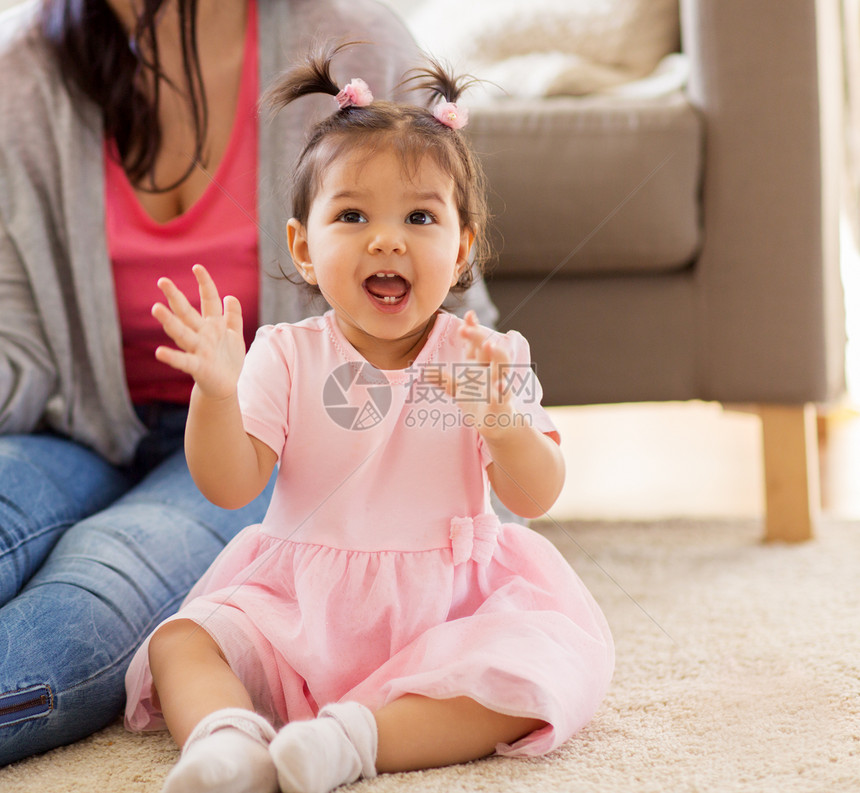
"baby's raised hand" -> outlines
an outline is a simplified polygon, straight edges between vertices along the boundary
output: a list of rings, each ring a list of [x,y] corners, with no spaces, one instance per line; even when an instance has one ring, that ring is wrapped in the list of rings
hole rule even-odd
[[[495,434],[499,430],[512,426],[514,413],[511,389],[505,386],[505,369],[511,359],[504,345],[504,337],[500,337],[479,324],[474,311],[468,311],[459,332],[463,341],[464,363],[474,364],[474,380],[481,378],[480,397],[464,388],[460,382],[461,376],[469,378],[472,367],[461,367],[455,380],[448,379],[446,388],[464,414],[471,416],[474,427],[483,435]]]
[[[245,353],[241,307],[237,298],[228,295],[222,302],[215,284],[205,267],[197,263],[192,269],[198,282],[201,308],[199,312],[168,277],[159,278],[158,286],[166,297],[169,307],[159,302],[153,306],[152,313],[179,349],[163,346],[157,347],[155,355],[158,360],[192,376],[199,389],[207,396],[215,400],[234,395]]]

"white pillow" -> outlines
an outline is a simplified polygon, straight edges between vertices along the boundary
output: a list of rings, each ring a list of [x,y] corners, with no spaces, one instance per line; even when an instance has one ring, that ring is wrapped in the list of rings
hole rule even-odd
[[[679,32],[678,0],[424,0],[399,9],[422,49],[450,64],[458,72],[468,72],[497,84],[500,91],[511,96],[534,96],[560,94],[581,94],[605,90],[650,74],[667,54],[678,50]]]

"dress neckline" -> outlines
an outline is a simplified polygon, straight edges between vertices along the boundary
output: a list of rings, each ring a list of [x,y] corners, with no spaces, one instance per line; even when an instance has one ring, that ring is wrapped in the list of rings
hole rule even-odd
[[[332,340],[346,358],[351,359],[359,359],[369,364],[384,373],[389,382],[395,383],[408,381],[412,375],[414,367],[431,363],[437,356],[438,350],[447,334],[453,315],[441,309],[436,312],[434,324],[420,351],[407,367],[400,369],[382,369],[369,362],[347,339],[338,325],[334,310],[330,309],[324,315],[325,323]]]

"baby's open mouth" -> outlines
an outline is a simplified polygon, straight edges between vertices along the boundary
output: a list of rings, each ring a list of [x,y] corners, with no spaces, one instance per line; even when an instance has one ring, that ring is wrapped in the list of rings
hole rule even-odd
[[[364,280],[364,290],[373,298],[388,305],[393,305],[402,301],[411,289],[408,281],[398,274],[392,273],[379,272]]]

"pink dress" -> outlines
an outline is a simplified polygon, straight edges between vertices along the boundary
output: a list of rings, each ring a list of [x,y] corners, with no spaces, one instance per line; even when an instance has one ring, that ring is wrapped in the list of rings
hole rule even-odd
[[[591,719],[606,692],[614,667],[614,650],[607,623],[590,593],[553,545],[523,525],[499,523],[490,506],[485,466],[489,461],[480,438],[448,397],[432,384],[441,369],[455,378],[463,398],[481,398],[482,378],[463,365],[457,317],[440,312],[426,344],[410,369],[380,372],[365,361],[343,337],[331,312],[302,322],[261,328],[245,362],[239,392],[246,429],[279,453],[279,471],[272,501],[262,524],[247,527],[230,542],[188,596],[176,618],[194,619],[215,639],[259,711],[277,725],[311,717],[326,703],[353,699],[375,710],[408,692],[441,699],[466,695],[497,712],[545,720],[547,726],[496,752],[508,755],[540,755],[564,742]],[[134,657],[127,674],[126,726],[133,730],[162,729],[165,724],[152,695],[146,643]],[[515,355],[508,380],[523,417],[543,432],[556,433],[540,403],[540,387],[529,366],[529,346],[517,332],[509,333]]]

